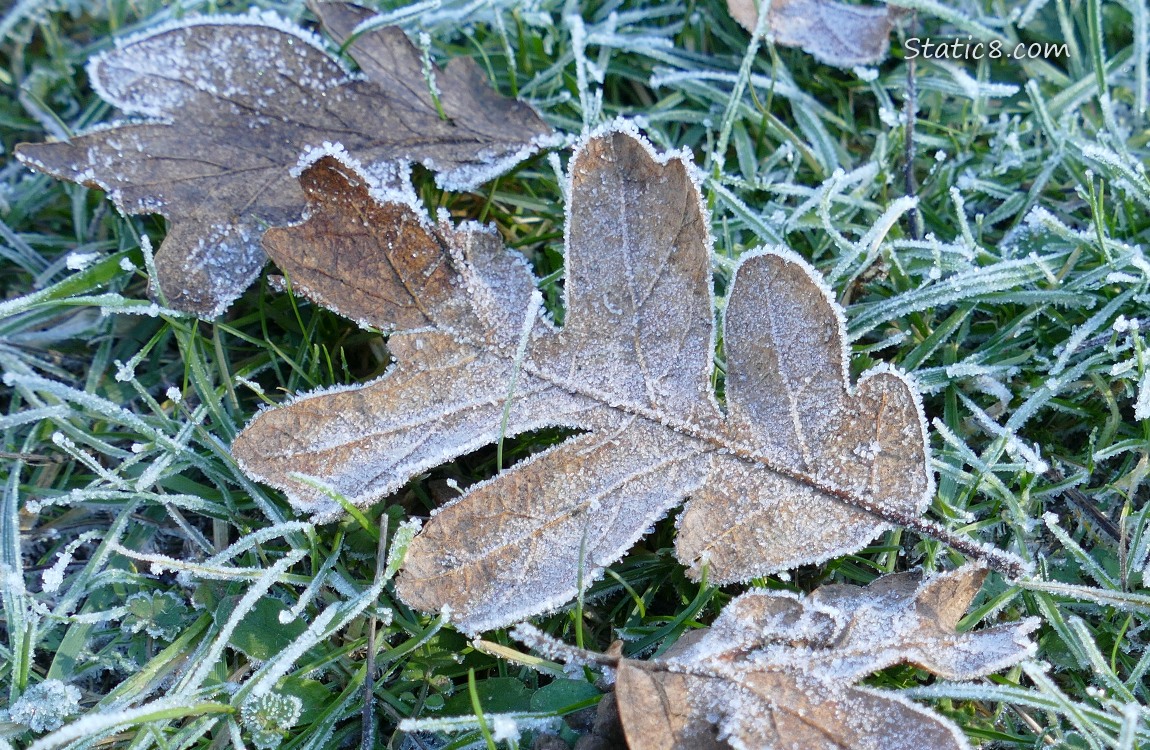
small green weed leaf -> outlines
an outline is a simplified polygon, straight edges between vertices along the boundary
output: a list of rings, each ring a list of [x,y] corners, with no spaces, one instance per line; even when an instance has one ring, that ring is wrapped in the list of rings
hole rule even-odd
[[[585,701],[595,698],[601,694],[595,686],[585,680],[565,679],[557,679],[538,690],[531,696],[530,709],[537,712],[558,712]]]
[[[250,658],[261,662],[270,659],[286,648],[307,629],[307,623],[300,617],[285,623],[281,622],[279,618],[280,613],[288,611],[288,607],[278,599],[266,597],[259,600],[255,606],[245,615],[228,640],[228,645]],[[216,613],[216,621],[222,623],[232,614],[237,598],[226,598],[221,604]]]
[[[142,631],[153,637],[166,641],[171,641],[177,636],[182,628],[190,619],[190,611],[180,596],[171,592],[146,592],[130,596],[125,603],[128,613],[121,622],[121,627],[125,632],[138,633]]]
[[[485,714],[525,711],[531,707],[532,693],[519,680],[508,677],[496,677],[476,681],[476,689],[482,710]],[[446,700],[440,713],[446,716],[467,715],[474,714],[470,694],[465,690],[461,690]]]
[[[253,744],[262,750],[269,750],[280,747],[300,718],[302,713],[303,703],[299,697],[278,692],[268,692],[250,698],[243,703],[240,714],[242,724],[249,732]]]
[[[57,679],[49,679],[29,687],[20,698],[15,701],[8,712],[8,719],[17,724],[21,724],[38,733],[56,729],[62,725],[66,719],[79,711],[81,694],[78,688]]]
[[[277,691],[281,694],[298,698],[301,702],[301,712],[297,723],[304,725],[309,725],[323,716],[324,712],[332,698],[332,692],[329,686],[316,680],[294,677],[287,677],[280,685]]]

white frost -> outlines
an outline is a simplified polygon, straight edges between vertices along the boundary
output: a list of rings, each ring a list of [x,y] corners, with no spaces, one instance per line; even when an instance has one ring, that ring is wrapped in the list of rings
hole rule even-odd
[[[87,268],[100,259],[102,253],[96,252],[90,252],[86,253],[78,252],[73,252],[68,254],[66,261],[66,267],[70,270],[79,271]]]

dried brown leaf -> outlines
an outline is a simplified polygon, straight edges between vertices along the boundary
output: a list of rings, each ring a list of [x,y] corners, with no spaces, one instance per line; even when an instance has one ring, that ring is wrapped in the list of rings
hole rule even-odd
[[[627,124],[618,124],[584,141],[571,160],[567,230],[566,324],[558,331],[541,310],[524,260],[502,249],[497,236],[476,226],[433,225],[412,205],[378,200],[368,178],[345,159],[325,158],[302,175],[311,217],[299,227],[269,230],[264,241],[268,252],[307,296],[366,325],[393,331],[388,345],[397,361],[384,376],[363,386],[313,393],[259,415],[236,440],[232,451],[246,472],[286,491],[294,506],[325,520],[341,513],[332,491],[361,506],[394,491],[419,473],[506,436],[549,425],[585,431],[477,485],[436,513],[412,543],[396,589],[407,603],[426,612],[450,607],[456,625],[471,632],[504,625],[565,603],[620,556],[663,514],[692,495],[681,521],[677,552],[696,578],[708,564],[712,581],[738,581],[857,550],[893,522],[914,522],[933,492],[921,411],[914,389],[900,374],[881,368],[865,373],[855,389],[848,384],[843,315],[811,267],[786,249],[747,254],[735,273],[726,314],[727,415],[716,404],[710,387],[714,342],[708,222],[690,164],[682,154],[659,156]]]
[[[889,49],[889,36],[892,29],[892,11],[884,5],[870,7],[850,5],[832,0],[772,0],[768,10],[767,27],[776,44],[800,48],[822,62],[839,67],[874,64],[885,58]],[[732,17],[749,31],[753,31],[757,24],[760,1],[756,0],[728,0],[728,10]]]
[[[895,693],[855,686],[861,678],[897,663],[912,663],[949,679],[973,679],[1009,667],[1033,653],[1027,634],[1039,625],[1037,619],[961,634],[953,628],[979,589],[986,569],[969,566],[925,579],[917,573],[890,574],[865,587],[844,585],[826,586],[803,598],[784,592],[753,591],[732,600],[711,628],[691,632],[657,661],[617,660],[616,692],[620,716],[631,750],[697,750],[701,748],[734,748],[828,750],[958,750],[970,747],[953,723]],[[539,633],[525,628],[518,631],[530,645],[548,647]],[[600,656],[599,663],[614,661]]]
[[[252,282],[267,259],[259,243],[265,228],[297,221],[306,201],[291,170],[306,149],[338,141],[396,188],[406,181],[408,165],[418,162],[437,172],[440,184],[453,189],[471,187],[493,176],[538,148],[550,131],[530,107],[495,94],[471,59],[456,60],[435,74],[442,106],[449,119],[442,120],[423,78],[420,54],[398,28],[382,28],[360,35],[349,47],[367,78],[353,75],[329,53],[322,41],[270,14],[243,16],[210,16],[168,26],[120,42],[88,63],[89,78],[101,96],[127,114],[147,119],[101,126],[65,142],[20,145],[16,153],[23,163],[52,175],[106,191],[119,209],[127,214],[158,213],[169,219],[169,231],[156,258],[158,286],[172,307],[208,318],[219,314]],[[319,6],[319,14],[337,40],[371,13],[355,6],[335,3]]]

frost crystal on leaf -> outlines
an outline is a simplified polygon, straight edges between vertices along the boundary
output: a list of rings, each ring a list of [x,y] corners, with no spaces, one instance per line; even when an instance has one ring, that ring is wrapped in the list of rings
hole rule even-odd
[[[130,596],[125,603],[128,613],[121,622],[121,627],[125,632],[136,633],[143,631],[152,637],[167,641],[173,640],[187,621],[190,612],[180,596],[171,592],[142,592]]]
[[[241,707],[241,722],[250,733],[253,745],[263,750],[280,747],[293,727],[301,716],[303,704],[299,697],[272,692],[267,692],[246,700]]]
[[[54,730],[62,726],[66,718],[78,712],[81,694],[79,689],[56,679],[49,679],[40,683],[30,686],[19,699],[12,704],[9,714],[11,721],[22,724],[37,733]]]
[[[420,162],[436,171],[443,185],[472,188],[543,145],[551,131],[530,107],[495,94],[474,61],[462,57],[436,73],[445,120],[422,82],[420,53],[397,27],[378,28],[359,36],[348,48],[366,76],[353,76],[324,50],[322,43],[274,15],[200,17],[127,40],[89,62],[89,76],[100,94],[127,114],[150,118],[104,126],[65,142],[20,145],[16,154],[25,164],[58,177],[101,188],[125,214],[160,213],[170,221],[169,232],[156,258],[158,287],[174,309],[213,318],[255,279],[266,259],[259,242],[265,227],[299,220],[305,200],[290,170],[304,150],[337,139],[371,169],[401,175],[398,165]],[[328,32],[341,43],[371,13],[352,4],[324,3],[317,10]]]
[[[492,738],[497,742],[517,742],[520,738],[520,732],[517,722],[511,717],[499,715],[494,717],[492,721]]]
[[[921,407],[908,380],[884,367],[869,371],[853,389],[848,382],[843,315],[811,267],[785,248],[751,253],[738,266],[726,311],[727,413],[723,415],[710,389],[714,343],[710,234],[691,164],[683,154],[658,155],[628,123],[617,123],[582,142],[570,163],[566,233],[566,323],[560,331],[533,304],[534,278],[522,258],[504,249],[495,233],[474,226],[435,225],[410,203],[379,202],[367,182],[334,157],[323,157],[300,177],[311,206],[306,223],[266,233],[265,248],[306,296],[363,324],[392,332],[387,346],[397,361],[384,376],[366,385],[313,393],[259,415],[233,443],[233,454],[247,473],[285,490],[296,507],[327,520],[342,512],[321,485],[363,506],[394,491],[415,475],[500,438],[547,426],[577,427],[583,433],[510,468],[439,509],[410,544],[396,590],[409,605],[429,612],[449,607],[456,625],[470,632],[501,626],[562,605],[616,560],[668,510],[692,496],[680,520],[677,554],[697,578],[706,563],[715,582],[741,580],[854,551],[895,522],[918,518],[932,493]]]
[[[803,598],[787,592],[752,591],[731,601],[711,628],[688,633],[658,661],[618,660],[616,690],[620,717],[631,750],[690,750],[728,748],[801,748],[807,750],[968,750],[966,739],[953,723],[895,693],[854,686],[864,676],[898,663],[910,663],[949,680],[971,680],[1011,666],[1031,655],[1034,647],[1026,636],[1039,625],[1038,618],[959,634],[954,627],[981,586],[986,569],[970,566],[924,579],[918,572],[887,575],[866,586],[828,585]]]

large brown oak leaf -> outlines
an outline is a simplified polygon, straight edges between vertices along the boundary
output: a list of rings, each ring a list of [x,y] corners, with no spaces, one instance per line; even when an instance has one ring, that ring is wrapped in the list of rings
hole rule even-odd
[[[765,250],[744,255],[733,279],[722,327],[726,364],[726,414],[712,394],[715,329],[708,219],[689,160],[682,154],[659,155],[624,123],[589,137],[571,158],[566,238],[566,318],[559,330],[541,310],[534,278],[521,257],[504,249],[495,234],[475,226],[434,225],[413,205],[377,199],[378,190],[346,160],[327,156],[302,174],[310,218],[298,227],[268,230],[265,249],[306,296],[365,325],[390,331],[389,348],[397,361],[383,377],[362,386],[309,394],[257,416],[235,441],[232,451],[246,472],[286,491],[293,505],[324,520],[340,513],[334,492],[361,506],[389,494],[420,473],[505,436],[546,426],[576,427],[581,433],[468,489],[460,498],[437,511],[412,543],[396,590],[409,605],[429,611],[450,607],[454,621],[468,632],[499,626],[563,604],[616,560],[664,514],[690,496],[679,523],[677,554],[697,578],[706,565],[714,582],[741,580],[855,551],[893,523],[918,519],[933,494],[923,420],[916,392],[903,376],[884,367],[869,371],[852,387],[848,379],[843,316],[814,270],[787,249]]]

